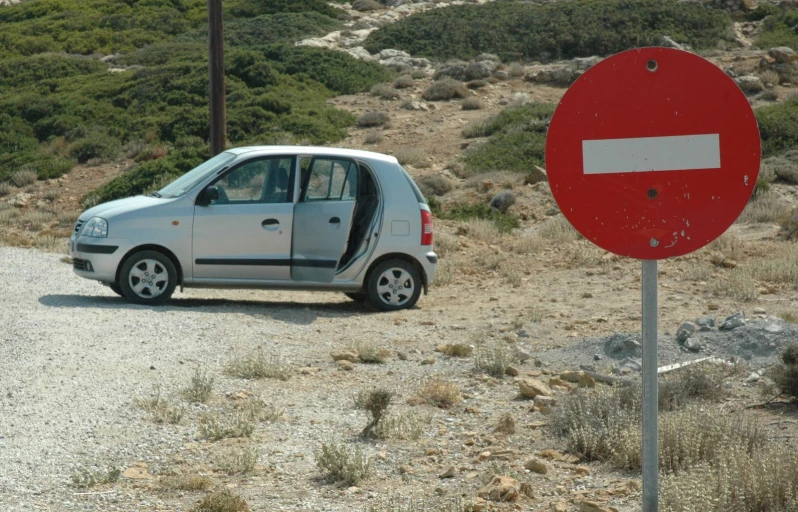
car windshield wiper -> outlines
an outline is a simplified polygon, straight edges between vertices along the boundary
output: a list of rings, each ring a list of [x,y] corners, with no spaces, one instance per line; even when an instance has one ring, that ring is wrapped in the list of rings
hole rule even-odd
[[[147,195],[158,198],[162,198],[163,197],[159,192],[155,191]]]

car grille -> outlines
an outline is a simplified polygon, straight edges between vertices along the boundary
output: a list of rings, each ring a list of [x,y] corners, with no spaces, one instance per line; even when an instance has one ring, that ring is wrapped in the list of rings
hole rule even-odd
[[[84,221],[78,220],[75,225],[74,230],[73,232],[75,236],[79,235],[81,230],[84,223]]]
[[[93,271],[93,270],[89,261],[85,259],[73,258],[73,268],[77,270],[86,271]]]

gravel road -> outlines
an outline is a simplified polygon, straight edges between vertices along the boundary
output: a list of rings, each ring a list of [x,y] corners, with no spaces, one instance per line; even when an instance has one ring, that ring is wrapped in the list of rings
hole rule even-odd
[[[321,342],[316,350],[298,352],[293,345],[301,343],[319,316],[356,315],[357,306],[335,294],[291,294],[291,299],[309,300],[301,305],[285,301],[288,295],[270,292],[267,303],[255,292],[223,291],[186,291],[165,307],[153,308],[126,304],[105,286],[74,276],[70,266],[60,261],[61,255],[7,247],[0,248],[0,282],[5,284],[0,300],[0,469],[0,509],[4,512],[40,510],[159,510],[145,500],[131,508],[135,496],[115,496],[108,501],[87,500],[70,485],[72,476],[80,467],[128,467],[131,462],[145,460],[153,463],[174,453],[195,437],[196,428],[160,428],[142,420],[142,412],[133,403],[134,398],[150,395],[157,384],[167,389],[186,383],[197,365],[218,374],[233,350],[268,345],[269,352],[299,365],[308,365],[329,347]]]

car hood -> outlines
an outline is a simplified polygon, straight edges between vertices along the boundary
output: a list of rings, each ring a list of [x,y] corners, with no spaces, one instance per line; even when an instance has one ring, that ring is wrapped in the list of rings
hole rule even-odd
[[[136,196],[103,203],[87,210],[80,216],[80,220],[86,221],[93,217],[100,217],[107,220],[132,211],[139,210],[155,206],[162,205],[170,199],[159,198],[150,196]]]

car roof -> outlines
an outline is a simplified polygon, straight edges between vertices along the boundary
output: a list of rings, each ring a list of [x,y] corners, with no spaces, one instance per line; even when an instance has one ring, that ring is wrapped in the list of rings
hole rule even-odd
[[[238,155],[251,152],[257,152],[262,155],[279,154],[289,153],[293,154],[313,156],[321,155],[328,156],[336,156],[365,159],[375,160],[393,163],[399,163],[394,156],[373,152],[353,149],[343,148],[308,146],[245,146],[247,147],[230,148],[225,151]]]

